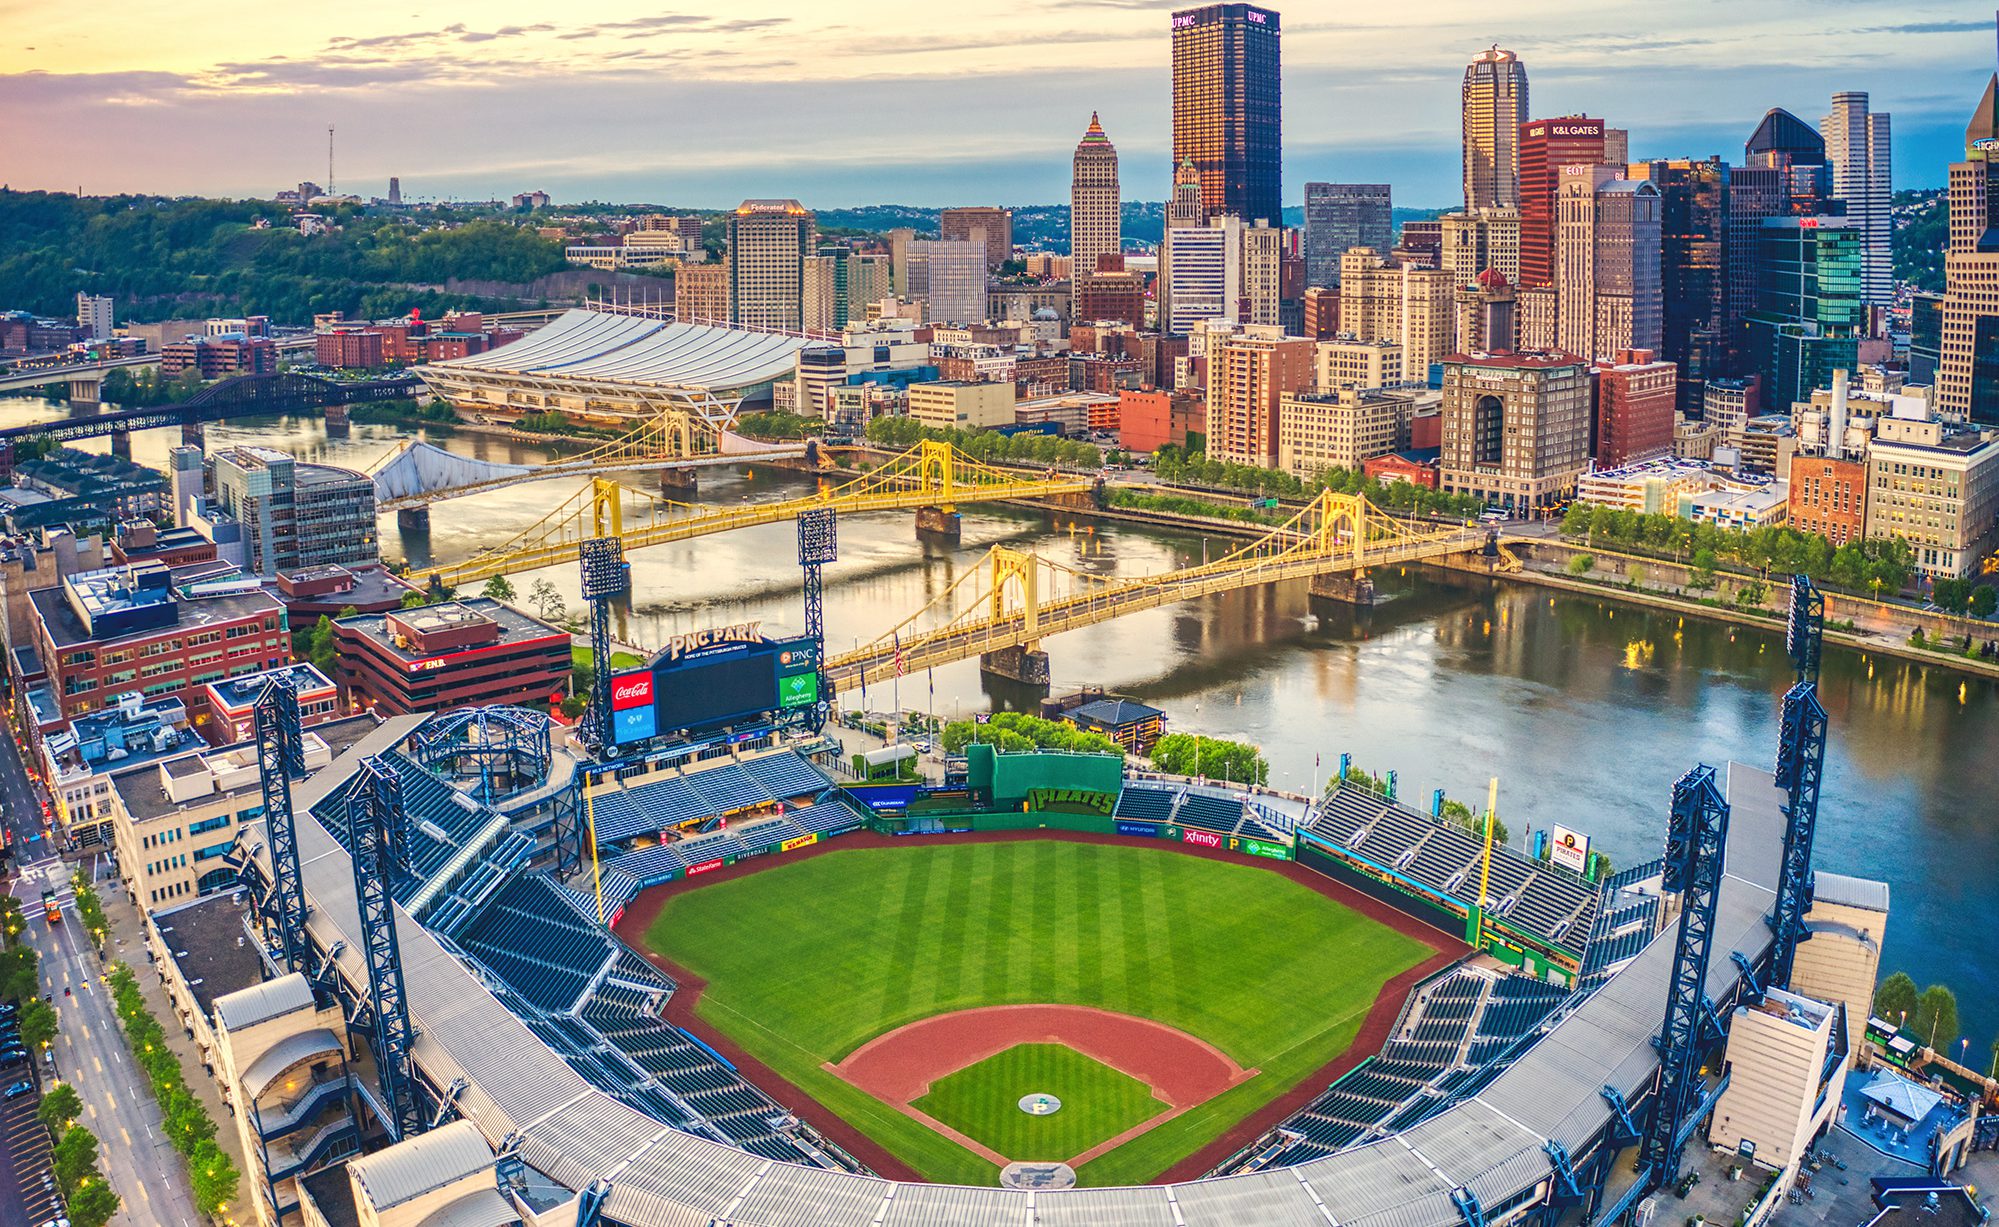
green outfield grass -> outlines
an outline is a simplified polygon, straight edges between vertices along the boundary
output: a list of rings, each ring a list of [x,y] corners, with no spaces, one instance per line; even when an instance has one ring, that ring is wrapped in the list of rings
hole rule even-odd
[[[1154,1098],[1145,1084],[1060,1044],[1020,1044],[939,1080],[913,1106],[1010,1159],[1025,1161],[1066,1161],[1168,1109],[1168,1105]],[[1034,1116],[1018,1108],[1019,1099],[1030,1094],[1050,1094],[1061,1100],[1061,1109],[1047,1116]]]
[[[1078,1174],[1086,1184],[1147,1181],[1345,1050],[1385,981],[1427,957],[1428,948],[1265,868],[1143,846],[1049,841],[840,849],[673,896],[645,936],[649,946],[708,980],[699,1016],[932,1180],[991,1184],[994,1166],[822,1068],[886,1031],[940,1013],[998,1004],[1056,1003],[1092,1006],[1155,1019],[1204,1039],[1260,1075],[1091,1162]]]

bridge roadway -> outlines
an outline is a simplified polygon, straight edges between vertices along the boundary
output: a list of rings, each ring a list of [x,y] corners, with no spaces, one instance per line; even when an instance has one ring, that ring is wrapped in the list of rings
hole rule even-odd
[[[162,360],[162,353],[152,353],[67,364],[56,367],[15,369],[0,375],[0,392],[28,389],[55,383],[68,383],[73,380],[101,382],[101,376],[116,369],[158,365]],[[312,348],[317,344],[315,335],[274,339],[275,348],[282,351]]]
[[[1346,549],[1334,554],[1314,552],[1221,561],[1176,572],[1107,584],[1094,590],[1037,603],[1032,610],[1020,609],[967,626],[950,627],[894,640],[879,640],[856,651],[829,658],[826,673],[835,688],[848,689],[888,680],[902,674],[1014,648],[1032,647],[1047,636],[1214,593],[1368,567],[1420,561],[1482,548],[1487,538],[1483,530],[1467,527],[1421,540],[1398,541],[1369,548],[1358,557]]]
[[[484,469],[497,470],[485,478],[450,484],[444,488],[409,491],[385,489],[383,474],[405,451],[392,452],[371,471],[377,481],[377,510],[382,513],[426,508],[437,502],[499,490],[520,484],[563,477],[586,476],[616,472],[695,469],[734,464],[802,459],[808,454],[805,446],[776,448],[743,454],[719,453],[682,458],[662,458],[639,456],[620,458],[591,455],[541,465],[525,466],[484,464]]]
[[[231,418],[291,412],[329,404],[349,404],[411,395],[420,385],[412,375],[365,381],[333,381],[303,374],[239,375],[216,382],[187,401],[169,405],[98,412],[47,422],[0,428],[0,445],[20,438],[48,436],[64,442],[108,434],[203,423]]]

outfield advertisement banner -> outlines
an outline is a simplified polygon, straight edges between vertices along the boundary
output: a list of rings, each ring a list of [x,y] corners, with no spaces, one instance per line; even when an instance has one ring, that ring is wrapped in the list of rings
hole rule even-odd
[[[1580,875],[1584,874],[1588,863],[1589,837],[1559,824],[1555,824],[1550,842],[1550,857],[1553,862]]]
[[[779,846],[779,852],[787,852],[816,844],[819,840],[819,835],[815,833],[810,833],[805,835],[782,841]]]
[[[1162,828],[1157,824],[1119,820],[1115,825],[1116,834],[1128,836],[1154,838],[1160,837],[1163,833]]]
[[[1191,828],[1186,828],[1181,831],[1181,840],[1186,843],[1208,848],[1223,848],[1226,844],[1226,837],[1210,831]]]
[[[1292,859],[1291,850],[1285,845],[1244,838],[1231,841],[1236,850],[1247,854],[1274,859],[1287,860]]]
[[[724,866],[727,858],[718,858],[708,861],[691,865],[685,871],[686,876],[690,877],[706,873]]]

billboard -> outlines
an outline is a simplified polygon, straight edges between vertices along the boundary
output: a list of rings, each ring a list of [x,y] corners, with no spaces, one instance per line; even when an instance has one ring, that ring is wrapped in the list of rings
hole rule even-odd
[[[1581,875],[1585,872],[1588,861],[1589,843],[1588,837],[1556,823],[1550,841],[1550,857],[1553,863]]]
[[[1162,835],[1162,829],[1155,823],[1118,820],[1115,824],[1116,834],[1127,836],[1156,838]]]
[[[1223,848],[1227,838],[1217,833],[1194,828],[1183,828],[1181,832],[1181,842],[1209,848]]]
[[[673,636],[668,647],[643,669],[614,675],[612,682],[612,742],[621,746],[663,736],[705,737],[729,726],[785,722],[788,717],[809,713],[821,703],[819,680],[820,645],[812,638],[774,640],[763,638],[760,623],[749,623]]]

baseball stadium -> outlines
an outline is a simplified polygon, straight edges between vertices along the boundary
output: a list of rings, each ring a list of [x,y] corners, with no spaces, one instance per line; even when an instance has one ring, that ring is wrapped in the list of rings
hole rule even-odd
[[[1798,899],[1825,728],[1808,680],[1789,695],[1777,773],[1733,763],[1661,782],[1661,857],[1595,880],[1348,781],[1308,799],[1138,774],[1119,756],[969,747],[940,783],[859,781],[812,715],[814,642],[734,640],[659,659],[601,691],[652,705],[644,716],[603,721],[595,746],[522,709],[492,708],[374,722],[317,771],[290,778],[279,695],[262,774],[271,824],[243,847],[251,926],[273,979],[215,998],[216,1045],[249,1153],[264,1156],[258,1198],[278,1218],[309,1201],[322,1222],[326,1157],[368,1150],[354,1170],[404,1152],[493,1160],[462,1221],[585,1224],[1352,1224],[1427,1227],[1641,1218],[1731,1084],[1733,1020],[1813,988],[1798,949],[1813,912],[1880,889],[1826,872]],[[343,1017],[366,1051],[346,1069],[368,1110],[308,1121],[287,1097],[288,1078],[331,1045]],[[1802,1091],[1822,1121],[1849,1054],[1844,1001],[1816,1010],[1818,1052]],[[1821,955],[1845,949],[1829,925],[1812,944]]]

